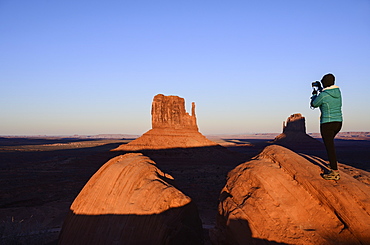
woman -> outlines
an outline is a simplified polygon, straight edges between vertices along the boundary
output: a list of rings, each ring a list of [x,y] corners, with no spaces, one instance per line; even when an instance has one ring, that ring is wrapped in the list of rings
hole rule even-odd
[[[323,178],[329,180],[339,180],[340,178],[337,163],[336,153],[334,143],[334,138],[341,128],[343,119],[342,116],[342,109],[341,111],[342,103],[341,93],[338,86],[334,85],[335,79],[334,74],[327,74],[322,77],[321,83],[324,89],[317,95],[316,91],[313,92],[313,96],[311,98],[311,106],[315,108],[319,107],[321,112],[320,121],[320,132],[325,145],[330,164],[330,172],[327,174],[323,174]]]

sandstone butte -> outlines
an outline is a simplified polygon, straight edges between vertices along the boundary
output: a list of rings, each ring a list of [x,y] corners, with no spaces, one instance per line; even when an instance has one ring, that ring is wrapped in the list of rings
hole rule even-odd
[[[299,149],[316,148],[323,147],[323,144],[319,141],[313,138],[306,133],[305,118],[299,113],[295,113],[297,114],[293,114],[287,118],[286,122],[283,122],[283,132],[274,139],[274,143],[284,146],[290,149]]]
[[[192,112],[190,116],[185,109],[185,100],[178,96],[166,96],[162,94],[159,94],[154,97],[152,104],[151,117],[152,115],[152,129],[133,141],[122,145],[112,151],[130,151],[151,150],[175,148],[188,148],[195,147],[216,146],[218,144],[208,139],[199,132],[198,129],[195,112],[195,102],[192,103]]]
[[[325,167],[322,160],[306,155],[299,155],[284,147],[277,145],[272,145],[267,147],[255,158],[238,166],[228,174],[227,182],[220,194],[217,223],[212,235],[215,244],[313,244],[317,245],[340,244],[350,245],[357,244],[370,244],[370,186],[357,180],[342,171],[340,181],[329,181],[322,179],[320,175]]]
[[[202,225],[197,210],[191,199],[173,186],[173,178],[157,168],[155,162],[139,153],[129,153],[114,158],[107,162],[94,174],[81,191],[72,204],[61,231],[58,243],[67,245],[76,244],[184,244],[203,244]]]

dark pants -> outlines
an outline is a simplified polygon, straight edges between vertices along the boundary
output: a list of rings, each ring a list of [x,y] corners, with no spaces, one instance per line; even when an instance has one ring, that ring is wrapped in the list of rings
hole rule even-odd
[[[338,170],[336,153],[334,143],[334,138],[336,135],[340,130],[342,126],[342,122],[331,122],[327,123],[324,123],[320,125],[320,132],[325,145],[330,164],[330,168],[333,170]]]

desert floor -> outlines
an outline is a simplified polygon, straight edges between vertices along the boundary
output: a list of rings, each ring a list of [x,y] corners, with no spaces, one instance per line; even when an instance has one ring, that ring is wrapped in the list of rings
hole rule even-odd
[[[0,244],[56,244],[64,218],[71,204],[90,177],[105,163],[110,159],[125,152],[113,152],[109,151],[120,145],[128,142],[133,139],[103,139],[44,137],[0,137]],[[198,207],[207,240],[207,230],[213,227],[216,219],[218,196],[226,181],[227,173],[237,165],[254,157],[266,146],[270,144],[277,134],[261,134],[259,135],[235,135],[209,136],[208,138],[222,145],[232,152],[230,156],[218,158],[212,149],[187,149],[166,151],[148,152],[149,156],[157,163],[158,167],[175,178],[178,188],[193,199]],[[336,140],[338,158],[342,170],[349,172],[356,178],[360,178],[363,171],[370,172],[370,135],[356,135],[346,134]],[[296,152],[317,156],[326,160],[325,147],[313,149],[295,149]]]

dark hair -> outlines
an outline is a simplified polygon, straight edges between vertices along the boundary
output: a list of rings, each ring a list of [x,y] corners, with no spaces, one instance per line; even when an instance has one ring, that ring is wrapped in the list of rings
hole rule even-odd
[[[329,74],[324,75],[322,79],[321,78],[321,82],[324,88],[329,87],[333,85],[334,85],[335,79],[334,75],[329,73]]]

